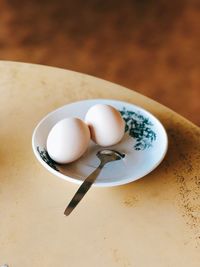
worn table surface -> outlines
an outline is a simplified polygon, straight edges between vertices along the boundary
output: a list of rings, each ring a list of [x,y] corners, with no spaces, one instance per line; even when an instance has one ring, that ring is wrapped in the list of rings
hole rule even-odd
[[[200,180],[199,172],[200,158],[200,132],[199,128],[165,107],[141,95],[115,84],[89,76],[61,69],[35,65],[1,61],[0,66],[0,237],[0,265],[7,264],[11,267],[60,266],[84,266],[165,267],[199,267],[200,261]],[[93,188],[84,199],[77,210],[69,217],[63,216],[63,210],[77,189],[77,185],[62,180],[49,173],[38,163],[33,154],[31,146],[31,138],[34,127],[42,117],[52,110],[70,102],[91,98],[111,98],[125,101],[139,105],[147,109],[159,118],[166,128],[169,138],[169,149],[165,159],[158,168],[144,178],[137,181],[123,186],[112,188]]]

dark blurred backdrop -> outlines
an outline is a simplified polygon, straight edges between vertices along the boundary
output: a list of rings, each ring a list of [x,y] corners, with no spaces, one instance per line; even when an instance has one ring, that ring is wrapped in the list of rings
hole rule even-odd
[[[128,87],[152,98],[171,108],[197,124],[200,125],[200,43],[200,0],[176,0],[172,1],[164,0],[141,0],[129,1],[115,0],[111,1],[89,0],[82,1],[52,0],[0,0],[0,59],[20,61],[44,64],[61,67],[94,75]]]

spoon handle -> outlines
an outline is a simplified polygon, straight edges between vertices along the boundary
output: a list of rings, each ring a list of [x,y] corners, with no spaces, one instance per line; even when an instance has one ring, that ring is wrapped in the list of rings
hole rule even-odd
[[[104,165],[105,164],[100,164],[85,180],[81,185],[68,205],[64,212],[65,215],[68,216],[81,200],[90,188],[95,181]]]

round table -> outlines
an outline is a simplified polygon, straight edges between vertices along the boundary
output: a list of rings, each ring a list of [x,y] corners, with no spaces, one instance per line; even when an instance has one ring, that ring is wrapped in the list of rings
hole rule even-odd
[[[1,61],[0,66],[0,229],[0,265],[6,264],[10,267],[61,266],[71,267],[98,266],[110,267],[115,266],[132,267],[178,267],[199,267],[200,261],[200,170],[200,132],[199,128],[171,110],[148,98],[124,87],[91,76],[62,69],[38,65]],[[151,173],[142,179],[126,185],[112,188],[92,188],[76,210],[68,217],[63,215],[64,209],[76,191],[78,186],[58,178],[49,173],[38,163],[33,154],[31,146],[32,132],[39,120],[49,112],[65,104],[79,100],[94,98],[105,98],[123,100],[140,106],[151,112],[160,119],[167,131],[169,139],[169,149],[164,161]]]

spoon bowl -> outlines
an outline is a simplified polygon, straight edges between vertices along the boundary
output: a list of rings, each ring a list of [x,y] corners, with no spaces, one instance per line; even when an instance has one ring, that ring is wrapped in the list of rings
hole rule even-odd
[[[125,156],[126,155],[115,150],[103,149],[105,150],[101,150],[97,152],[96,156],[100,159],[101,163],[104,163],[105,164],[109,162],[123,159]]]

